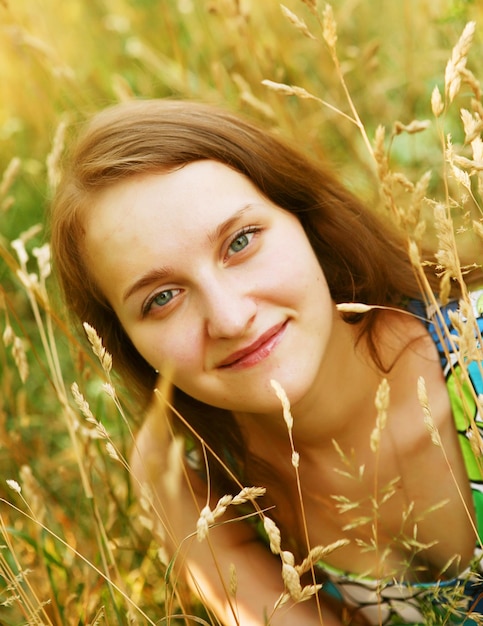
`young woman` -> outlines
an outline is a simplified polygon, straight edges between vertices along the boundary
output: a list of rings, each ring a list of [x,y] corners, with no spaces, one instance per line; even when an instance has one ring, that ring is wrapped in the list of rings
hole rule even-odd
[[[457,361],[447,355],[455,343],[444,337],[448,314],[429,317],[403,242],[350,194],[325,167],[315,164],[281,140],[236,116],[206,105],[171,101],[132,101],[103,111],[90,122],[74,147],[52,211],[52,246],[68,309],[97,330],[128,387],[146,404],[164,378],[174,385],[168,429],[163,412],[151,409],[134,447],[133,471],[136,484],[149,483],[162,540],[204,602],[222,623],[260,626],[264,624],[421,623],[439,619],[455,621],[478,609],[477,482],[481,477],[476,443],[477,395],[483,393],[480,363],[472,364],[471,379],[460,378]],[[323,588],[308,601],[272,610],[283,589],[281,571],[292,573],[312,547],[337,544],[317,561],[302,584],[318,581]],[[259,511],[232,507],[201,542],[192,537],[202,510],[222,496],[253,485],[265,486],[267,494],[258,500]],[[297,477],[287,425],[272,380],[283,388],[292,406],[294,447],[300,458]],[[183,436],[183,480],[175,480],[170,455],[169,428]],[[281,529],[281,554],[273,556],[257,522],[266,515]],[[336,305],[350,301],[376,306],[365,313],[340,312]],[[430,409],[434,444],[421,403],[421,378]],[[473,299],[477,316],[479,309],[477,292]]]

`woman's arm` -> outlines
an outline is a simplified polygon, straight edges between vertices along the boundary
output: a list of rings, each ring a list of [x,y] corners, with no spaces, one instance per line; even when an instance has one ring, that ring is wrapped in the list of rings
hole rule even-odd
[[[322,606],[320,614],[314,597],[307,602],[283,606],[274,612],[273,608],[284,589],[281,574],[281,561],[276,557],[258,540],[254,530],[245,522],[236,520],[227,512],[216,527],[210,528],[207,537],[200,542],[195,533],[201,510],[207,503],[201,487],[207,488],[198,478],[199,484],[188,485],[175,461],[170,460],[168,436],[160,422],[160,415],[150,415],[138,436],[131,464],[134,482],[139,494],[144,494],[141,485],[147,485],[157,529],[156,535],[166,548],[170,557],[175,557],[174,576],[182,569],[190,586],[206,607],[213,612],[224,625],[251,626],[318,626],[322,623],[326,626],[341,626],[341,622],[328,607]]]

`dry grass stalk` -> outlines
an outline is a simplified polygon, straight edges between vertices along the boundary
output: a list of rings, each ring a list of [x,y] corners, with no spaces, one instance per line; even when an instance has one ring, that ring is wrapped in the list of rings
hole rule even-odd
[[[300,576],[305,573],[311,571],[312,567],[327,556],[338,549],[344,547],[350,543],[350,540],[346,539],[340,539],[326,546],[317,546],[311,549],[308,556],[304,559],[300,565],[296,566],[296,570]]]
[[[48,154],[46,163],[47,165],[47,179],[51,192],[54,192],[61,178],[61,172],[59,166],[60,157],[61,157],[65,141],[65,135],[67,127],[67,123],[64,119],[58,126],[55,133],[51,152]]]
[[[281,534],[279,529],[273,520],[265,515],[263,519],[264,528],[266,532],[269,539],[270,544],[270,548],[273,554],[280,554],[281,550]]]
[[[304,20],[300,18],[286,7],[282,3],[280,6],[283,14],[288,20],[298,30],[305,36],[310,39],[315,40],[316,38],[310,31],[306,24]]]
[[[472,42],[476,26],[475,22],[472,21],[467,23],[459,40],[453,49],[451,57],[446,65],[445,74],[445,86],[446,94],[450,103],[454,100],[460,89],[462,78],[466,69],[467,56]]]
[[[386,425],[390,400],[390,390],[389,383],[385,377],[381,382],[376,393],[375,404],[377,410],[376,425],[371,434],[370,441],[370,446],[372,451],[375,452],[379,449],[381,434]]]
[[[465,134],[465,143],[470,144],[477,139],[481,139],[480,135],[483,130],[483,120],[479,116],[475,115],[468,110],[464,108],[460,109],[460,114]]]
[[[287,427],[290,434],[293,428],[293,416],[292,418],[290,403],[285,391],[278,381],[271,379],[270,383],[282,405],[283,413],[283,417]]]
[[[272,121],[277,119],[275,113],[270,105],[256,97],[253,93],[249,83],[238,73],[231,73],[231,78],[239,90],[242,102],[246,103],[256,111],[260,112],[263,116]]]
[[[335,57],[337,56],[336,50],[337,36],[337,25],[334,16],[333,10],[331,4],[326,4],[322,14],[323,22],[323,37],[327,45],[332,56]]]
[[[431,99],[431,106],[432,112],[435,118],[439,118],[444,110],[444,103],[438,86],[435,86],[432,92]]]
[[[94,353],[99,360],[104,371],[109,374],[112,368],[112,357],[103,346],[102,341],[97,332],[91,325],[84,321],[83,325],[88,339]]]
[[[474,220],[473,223],[473,229],[477,236],[483,241],[483,222]]]
[[[448,314],[451,322],[457,333],[456,338],[459,352],[458,357],[459,362],[463,364],[469,362],[483,362],[483,347],[481,335],[475,316],[472,303],[465,299],[461,299],[459,303],[459,307],[458,311],[450,311]]]
[[[456,280],[461,284],[463,283],[459,258],[454,236],[453,222],[448,216],[446,207],[440,203],[435,203],[433,212],[437,235],[438,243],[438,249],[435,255],[438,265],[437,269],[441,278],[439,298],[442,304],[447,303],[451,292],[451,281]]]
[[[10,161],[8,165],[3,174],[2,178],[0,182],[0,199],[6,200],[6,197],[10,189],[18,175],[21,165],[21,160],[17,157],[13,157]],[[11,205],[11,200],[4,206]]]
[[[11,348],[11,352],[21,380],[23,384],[27,381],[29,374],[29,366],[24,341],[14,333],[14,331],[7,318],[7,322],[2,337],[4,345]]]
[[[468,509],[448,458],[438,430],[434,422],[427,394],[425,381],[423,377],[419,377],[417,387],[417,393],[419,402],[423,410],[424,418],[424,422],[432,440],[433,444],[441,448],[447,466],[458,492],[460,498],[472,527],[475,537],[481,546],[483,547],[479,538],[479,534],[472,517],[471,513]],[[441,503],[440,507],[445,503]]]
[[[393,128],[393,132],[396,136],[402,133],[415,134],[422,132],[426,130],[430,127],[431,123],[429,120],[414,120],[408,124],[404,124],[399,121],[394,122]]]
[[[426,389],[425,381],[423,377],[418,377],[417,391],[418,399],[424,414],[424,422],[428,431],[431,435],[431,439],[434,445],[441,447],[441,440],[438,429],[436,427],[433,420]]]
[[[201,510],[197,525],[196,533],[198,541],[203,541],[207,536],[210,528],[214,525],[216,521],[222,517],[230,505],[235,506],[246,503],[264,495],[266,490],[264,487],[246,487],[241,490],[239,494],[235,496],[227,495],[222,496],[218,501],[213,511],[208,504]]]
[[[316,101],[353,123],[357,123],[352,118],[328,102],[310,93],[305,89],[301,87],[285,84],[265,79],[260,82],[265,86],[274,91],[286,96],[294,96],[303,99],[308,99]]]
[[[302,0],[302,1],[309,9],[314,15],[318,16],[317,5],[317,1],[315,0]]]
[[[26,465],[22,465],[19,472],[25,497],[29,504],[29,509],[32,513],[35,519],[43,523],[47,515],[46,500],[46,494],[35,477],[30,466]]]
[[[223,93],[224,86],[223,84],[219,85],[216,94],[207,86],[209,85],[211,76],[203,83],[204,76],[202,71],[195,74],[194,75],[191,69],[191,65],[188,63],[183,66],[181,38],[176,38],[176,26],[173,21],[171,24],[173,37],[173,41],[176,41],[176,46],[178,46],[175,51],[176,63],[174,63],[168,55],[161,54],[157,54],[157,50],[153,47],[153,52],[152,59],[146,57],[145,60],[148,66],[150,66],[154,68],[157,78],[161,78],[172,92],[173,90],[182,95],[206,97],[208,98],[215,96],[219,99],[221,93]],[[254,109],[265,115],[268,110],[259,105],[264,105],[252,93],[248,85],[257,83],[259,80],[259,76],[267,75],[266,72],[266,67],[263,68],[263,72],[261,74],[256,72],[251,77],[249,70],[245,73],[248,65],[243,65],[241,58],[236,58],[237,52],[235,48],[235,42],[230,41],[230,53],[233,53],[234,60],[238,63],[237,67],[241,67],[243,72],[247,79],[246,82],[247,87],[243,92],[240,88],[240,98],[242,102],[245,102]],[[481,145],[478,144],[478,138],[471,139],[471,134],[467,133],[466,142],[471,144],[472,152],[472,159],[464,160],[466,156],[453,158],[453,165],[463,171],[461,174],[455,169],[455,175],[456,177],[460,176],[462,182],[467,185],[469,180],[465,175],[467,170],[467,172],[470,178],[474,175],[478,176],[478,171],[476,167],[473,167],[476,162],[477,166],[482,160],[481,156]],[[42,42],[38,43],[34,39],[26,37],[20,37],[18,43],[21,45],[26,45],[39,50],[44,61],[49,57],[52,61],[50,69],[45,62],[44,64],[42,69],[46,68],[53,76],[58,72],[59,65],[53,55],[53,51],[42,46]],[[42,607],[42,594],[40,594],[40,598],[31,602],[30,607],[24,621],[28,621],[30,623],[51,623],[48,615],[40,615],[38,607]],[[132,94],[140,92],[139,86],[136,82],[135,73],[130,74],[131,84],[128,85],[125,80],[119,88],[115,90],[118,97],[121,98],[125,98],[132,97]],[[477,99],[478,97],[478,86],[474,79],[473,75],[467,69],[465,65],[460,64],[458,69],[460,81],[469,85],[474,92]],[[22,275],[23,284],[28,291],[37,297],[37,291],[39,288],[39,280],[30,277],[26,270]],[[279,59],[281,57],[277,57],[276,50],[268,49],[268,55],[267,50],[262,47],[258,51],[246,43],[246,38],[243,42],[244,47],[250,50],[249,54],[251,58],[250,61],[254,60],[261,49],[264,54],[264,60],[272,56]],[[432,106],[433,112],[437,118],[444,112],[444,106],[441,95],[438,90],[436,95],[432,96]],[[393,174],[391,177],[388,177],[388,191],[395,185],[402,187],[407,188],[408,193],[411,189],[404,178]],[[88,619],[91,624],[95,623],[99,620],[104,619],[102,615],[102,608],[99,612],[96,608],[94,617],[92,617],[92,612],[86,610],[86,614],[82,616],[82,619],[85,623]],[[76,86],[80,94],[82,91],[82,97],[78,99],[83,110],[91,105],[86,100],[86,96],[90,97],[90,90],[82,89],[82,85],[80,84]],[[481,105],[475,101],[472,105],[473,116],[476,124],[479,114],[479,119],[483,119],[483,115],[481,113]],[[477,237],[483,239],[483,224],[481,220],[474,220],[474,229]],[[302,0],[312,13],[317,16],[317,4],[315,0]],[[321,59],[317,56],[312,67],[316,69],[315,74],[318,69],[325,75],[324,66],[321,70]],[[309,97],[313,100],[317,100],[317,98],[307,92],[302,96],[303,92],[295,93],[293,91],[288,95],[295,95],[299,97]],[[37,162],[44,162],[44,157],[43,156],[38,159],[32,150],[32,154],[29,150],[29,162],[34,163],[34,159],[37,158]],[[13,203],[13,198],[5,198],[1,205],[4,210]],[[77,580],[74,569],[69,571],[66,564],[66,572],[70,579],[73,581]],[[39,122],[40,120],[44,121],[42,117],[41,107],[42,106],[35,107],[35,113],[39,117],[34,121]],[[293,566],[298,574],[299,566],[294,565],[287,553],[286,558],[287,564],[289,567]],[[69,102],[73,102],[74,108],[76,105],[76,94],[74,89],[70,94]],[[127,39],[129,33],[125,31],[121,33],[127,50],[129,47]],[[50,128],[54,128],[57,121],[53,122],[51,118],[43,127]],[[281,109],[277,120],[280,124],[283,131],[283,110]],[[240,3],[238,3],[234,0],[230,3],[234,9],[233,12],[241,13],[239,9],[236,8],[236,5],[240,6]],[[61,382],[56,380],[55,387],[60,392],[59,395],[62,396],[62,387]],[[19,570],[20,573],[16,572],[19,578],[18,583],[20,583],[22,578],[22,575],[26,574],[26,570]],[[335,20],[333,20],[334,32],[335,41],[331,41],[335,49],[337,34],[335,27]],[[60,405],[59,412],[64,413],[64,400],[62,400]],[[98,585],[94,593],[100,597],[101,597],[99,590],[102,585]],[[440,616],[434,616],[434,620],[430,623],[439,623],[440,619]],[[417,543],[418,539],[416,533],[409,539]],[[141,591],[137,590],[135,598],[142,597]],[[140,574],[139,588],[142,588],[142,573]],[[126,7],[123,7],[123,1],[119,5],[119,10],[121,11]],[[109,76],[113,76],[112,68],[111,66],[108,73]],[[223,45],[223,42],[217,40],[217,47]],[[86,49],[86,53],[82,56],[87,59],[89,50]],[[413,238],[417,241],[420,239],[413,232]],[[22,485],[25,491],[26,483],[22,478]],[[193,3],[188,2],[182,4],[186,6],[189,5],[193,6]],[[107,88],[109,92],[109,98],[111,98],[110,86],[108,84]],[[135,578],[135,572],[130,572],[130,577]],[[81,621],[80,615],[77,620],[72,620],[72,623]],[[39,460],[38,468],[41,472],[42,466]],[[119,71],[124,73],[126,67],[122,67]],[[81,463],[86,464],[86,459],[81,458]],[[343,27],[341,28],[340,40],[342,40]],[[20,584],[19,585],[18,595],[22,593]],[[140,618],[133,618],[133,623],[137,623],[136,619],[139,621]],[[181,6],[182,2],[178,3],[170,3],[174,6],[177,4]],[[198,32],[201,32],[202,26],[200,22]],[[414,187],[414,194],[416,195],[417,183]],[[275,73],[276,77],[280,78],[283,75]],[[83,603],[83,598],[79,598],[79,604]],[[101,98],[104,102],[106,97],[102,94]],[[67,474],[66,478],[71,480],[71,475]],[[313,45],[310,42],[304,41],[305,46],[306,44]],[[298,588],[296,579],[294,579],[295,587]],[[88,528],[88,523],[83,521],[83,524]],[[22,115],[20,106],[18,116]],[[304,562],[310,562],[310,558],[308,557]],[[15,574],[12,569],[11,576],[15,577]],[[109,617],[105,616],[105,622],[107,623]],[[1,3],[7,6],[7,3],[0,0]],[[415,202],[416,206],[419,200],[416,197]],[[286,51],[284,47],[280,50],[285,53]],[[41,275],[42,271],[39,266],[39,275]],[[327,38],[330,39],[329,33],[326,32]],[[58,85],[57,83],[55,93],[57,94]],[[65,558],[65,561],[71,561],[72,559]],[[92,606],[92,599],[90,599],[89,605]],[[25,91],[20,89],[17,91],[21,93]],[[333,111],[337,111],[336,107],[332,107]],[[33,120],[25,120],[28,124]],[[275,120],[275,116],[273,114],[271,119]],[[26,168],[31,166],[26,162]],[[481,621],[481,615],[476,618]],[[107,582],[105,587],[109,587],[109,583]],[[63,367],[66,368],[66,363],[63,363]],[[27,419],[32,419],[31,416],[27,416]],[[23,74],[19,72],[19,77],[21,74],[23,80]],[[427,192],[425,191],[420,193],[423,195]],[[419,223],[414,221],[412,217],[412,223]],[[283,46],[286,46],[286,41],[284,41]],[[363,112],[367,116],[367,110]],[[362,473],[363,467],[359,468]],[[401,223],[404,224],[404,223],[401,217]],[[228,5],[228,1],[223,4]],[[7,64],[8,62],[12,59],[7,59]],[[313,93],[318,93],[315,89]],[[346,116],[353,122],[354,120]],[[349,308],[352,303],[348,303]],[[131,595],[131,600],[135,596]],[[106,45],[106,50],[107,52],[108,45]],[[102,70],[101,65],[98,69]],[[232,594],[236,593],[233,589]],[[187,86],[189,82],[190,86],[188,88]],[[197,84],[194,88],[191,86]],[[389,119],[394,119],[393,117],[389,117]],[[64,453],[69,450],[63,450]],[[315,548],[311,552],[312,555],[312,552],[317,549]],[[12,564],[10,559],[9,561],[10,565]],[[10,578],[5,577],[7,581]],[[357,45],[357,42],[349,42],[354,43]],[[99,76],[103,73],[100,71]],[[298,463],[297,459],[293,460]],[[344,15],[342,11],[340,15]],[[25,50],[22,52],[30,52]],[[193,55],[191,51],[189,55]],[[344,69],[348,66],[344,65]],[[305,74],[303,78],[307,78]],[[53,169],[55,171],[55,163]],[[50,359],[50,355],[46,358]],[[29,576],[25,576],[26,580]],[[454,602],[458,602],[456,598]],[[65,615],[69,615],[67,611]],[[87,616],[89,612],[91,616]],[[200,85],[199,90],[197,85]],[[390,110],[388,115],[391,115]],[[11,549],[14,553],[14,548]],[[398,4],[394,2],[395,6]],[[137,30],[136,30],[136,32],[142,32]],[[117,40],[115,44],[119,43]],[[309,92],[311,89],[309,85]],[[4,173],[4,180],[6,177]],[[212,34],[210,30],[210,36]],[[357,307],[357,304],[353,306]],[[17,593],[15,590],[13,593]],[[151,623],[148,619],[148,623]],[[344,44],[343,40],[341,43]],[[381,33],[381,38],[383,34]],[[143,60],[141,55],[141,60]],[[294,80],[296,81],[296,76]],[[85,528],[80,530],[85,530]]]
[[[370,311],[376,307],[361,303],[339,303],[335,306],[339,312],[346,313],[365,313]]]

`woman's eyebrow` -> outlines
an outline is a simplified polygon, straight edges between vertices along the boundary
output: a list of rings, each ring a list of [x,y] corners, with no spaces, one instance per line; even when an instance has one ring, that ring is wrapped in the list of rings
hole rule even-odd
[[[208,240],[212,246],[217,240],[221,238],[248,212],[255,207],[251,204],[247,204],[237,211],[231,216],[220,224],[212,231],[208,233]]]
[[[124,302],[138,291],[151,284],[157,281],[165,279],[174,273],[173,267],[168,266],[164,266],[149,271],[133,283],[123,294],[122,301]],[[247,204],[237,211],[231,216],[220,224],[212,231],[208,233],[207,238],[212,246],[218,239],[222,237],[248,212],[255,207],[251,204]]]
[[[137,280],[124,292],[122,300],[124,302],[138,291],[154,282],[165,279],[174,273],[173,268],[167,266],[148,271],[147,273],[142,276]]]

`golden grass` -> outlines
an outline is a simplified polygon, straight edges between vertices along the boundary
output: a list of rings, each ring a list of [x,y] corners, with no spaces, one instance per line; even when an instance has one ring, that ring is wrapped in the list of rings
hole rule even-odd
[[[5,0],[0,3],[0,141],[0,225],[0,321],[3,340],[0,344],[0,611],[1,624],[141,624],[174,623],[173,614],[192,611],[198,623],[216,623],[199,607],[191,610],[181,587],[171,584],[169,564],[151,536],[152,522],[132,495],[127,458],[140,417],[130,410],[129,398],[116,390],[109,360],[96,333],[86,328],[94,352],[71,333],[60,310],[43,245],[46,205],[59,177],[59,162],[64,144],[79,121],[110,102],[131,97],[177,96],[217,102],[260,119],[315,155],[332,160],[347,184],[403,228],[411,242],[412,259],[428,298],[433,298],[422,272],[418,245],[427,237],[436,244],[443,299],[455,279],[463,286],[462,312],[470,317],[465,280],[473,264],[481,265],[483,244],[481,98],[477,77],[482,51],[483,11],[480,3],[444,0],[372,3],[366,0],[334,1],[331,9],[310,0],[273,1],[129,0],[56,1]],[[273,551],[281,554],[285,585],[296,599],[315,590],[301,587],[300,577],[328,547],[308,549],[307,561],[297,566],[281,548],[275,525],[264,517]],[[197,532],[206,533],[223,509],[247,493],[220,502],[218,510],[205,512]],[[459,333],[466,355],[482,355],[475,346],[472,324]],[[378,407],[381,418],[372,438],[375,452],[386,406],[382,398]],[[424,383],[419,391],[430,422],[430,408],[424,405]],[[298,460],[293,448],[294,471]]]

